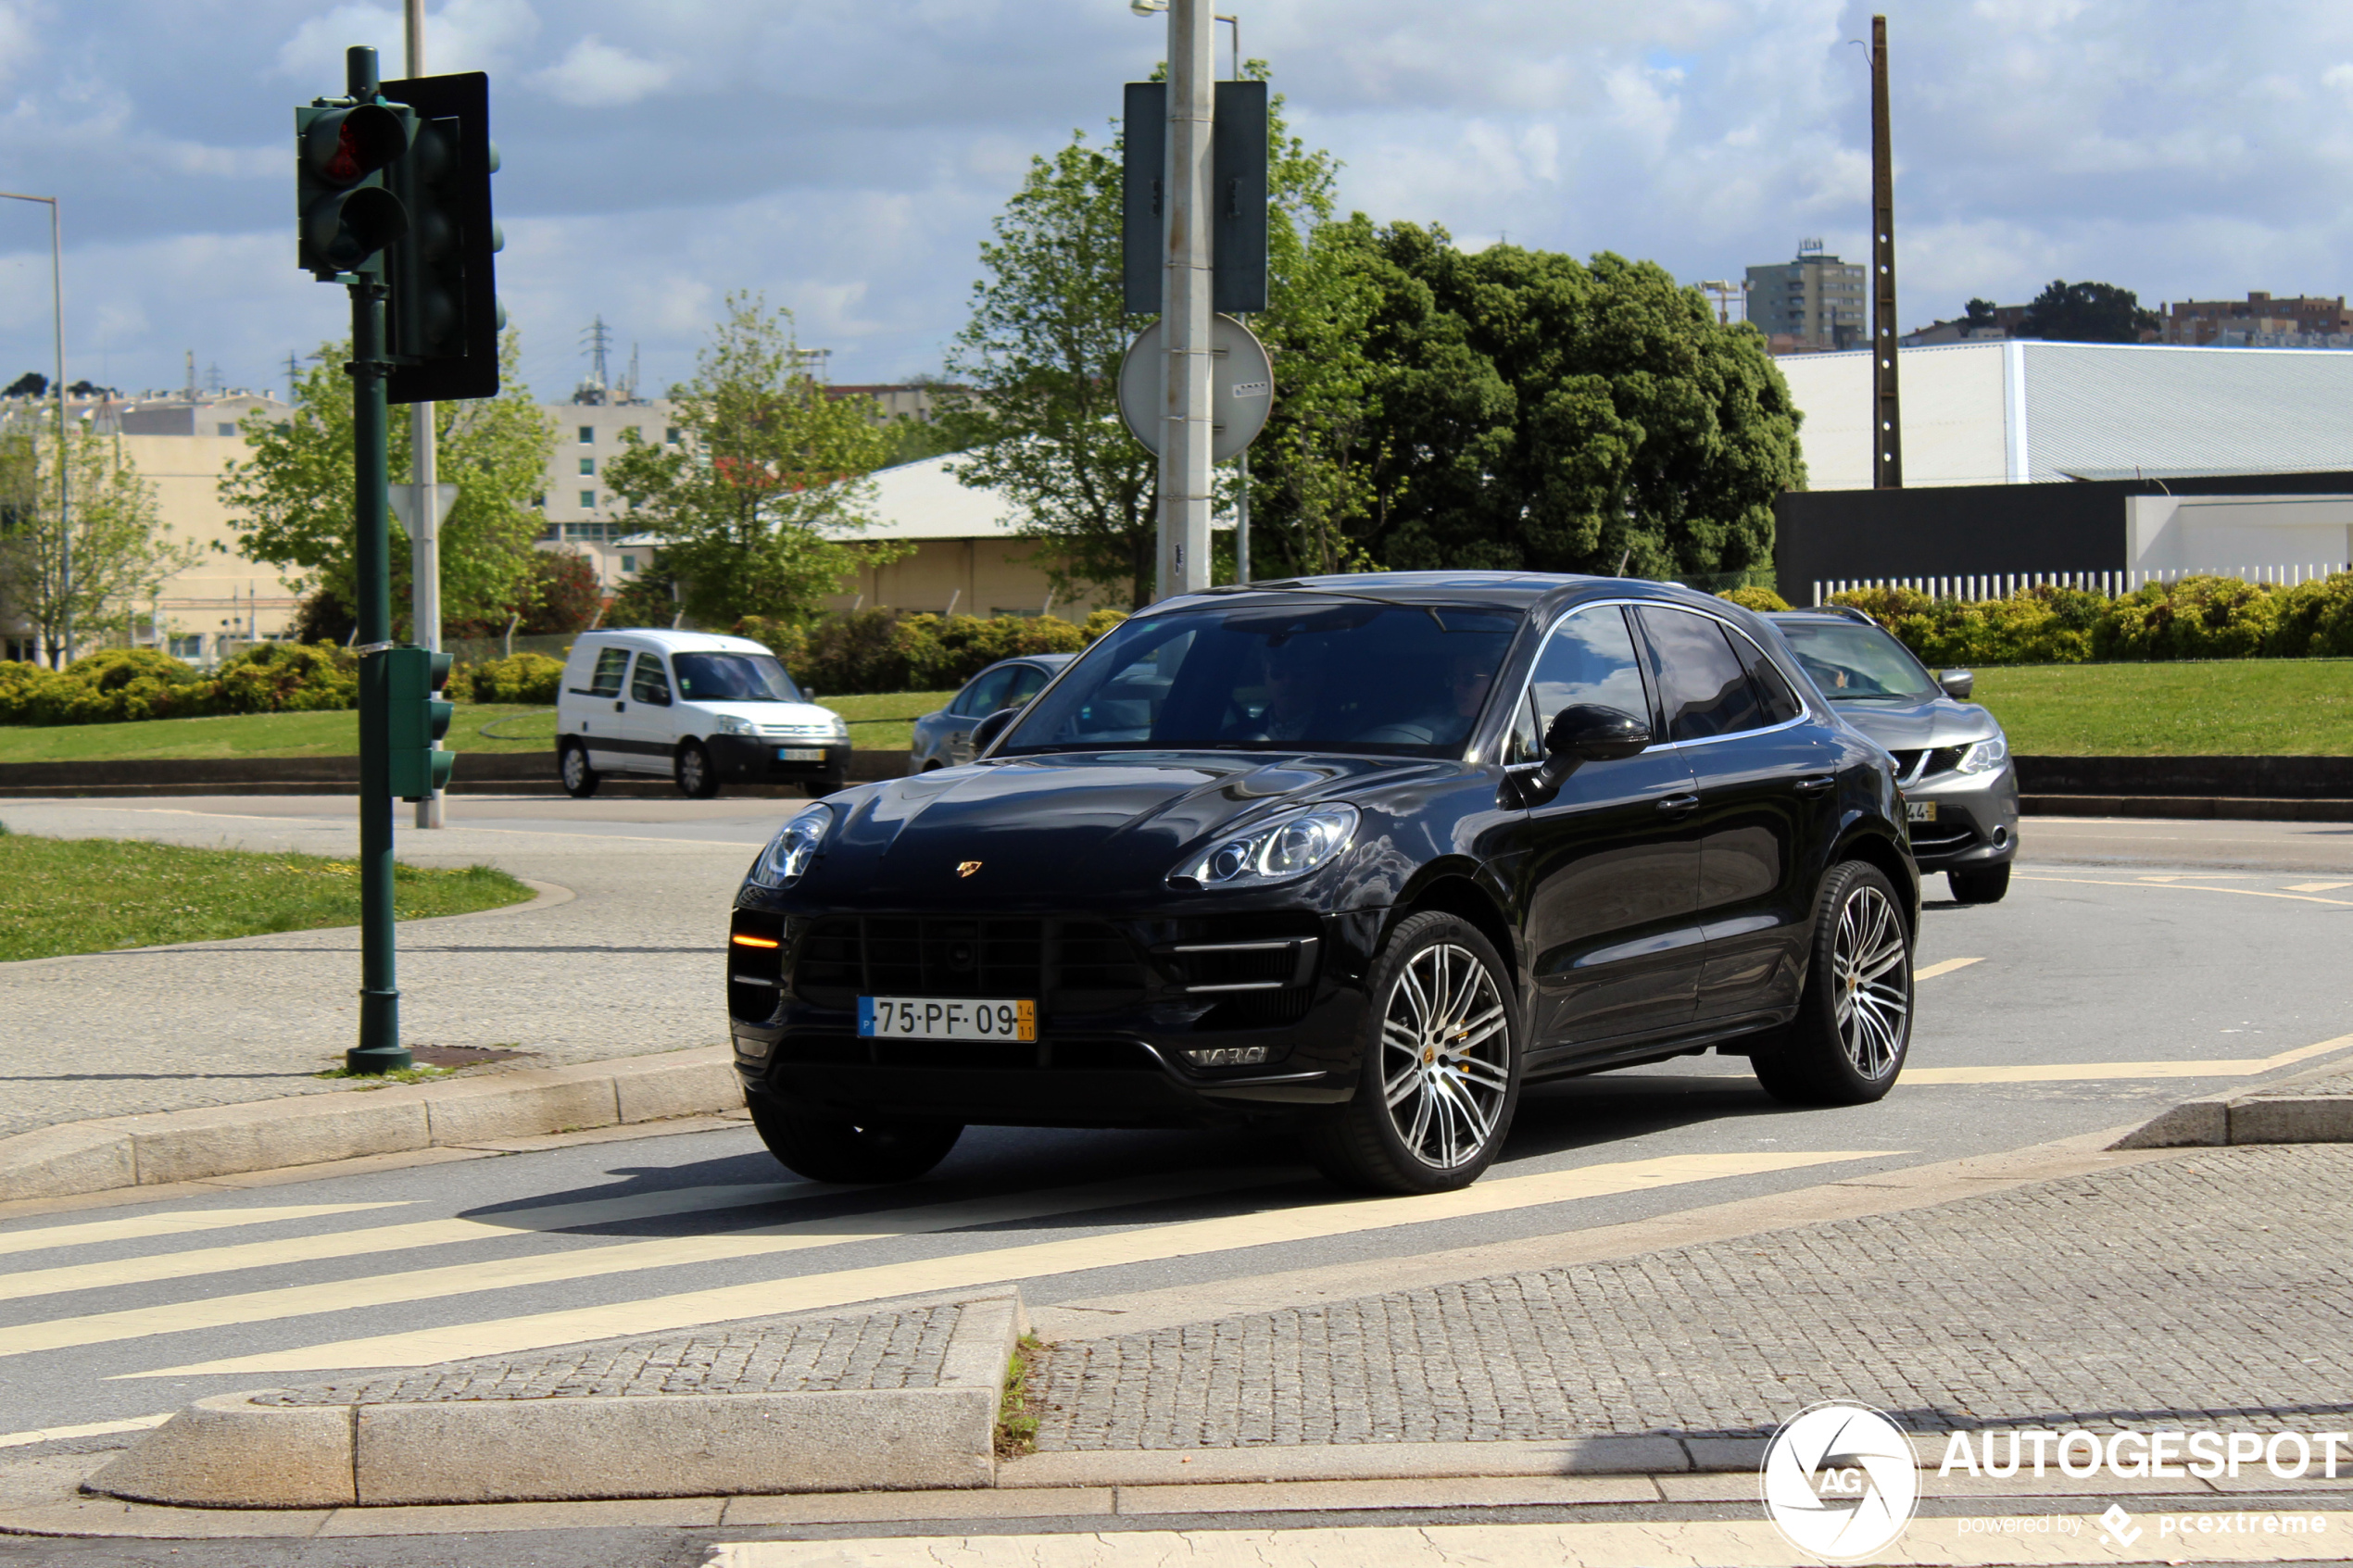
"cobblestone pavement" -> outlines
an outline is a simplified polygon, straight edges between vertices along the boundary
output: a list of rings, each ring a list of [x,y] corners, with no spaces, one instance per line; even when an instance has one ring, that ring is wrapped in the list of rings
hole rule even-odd
[[[2256,1098],[2340,1098],[2353,1096],[2353,1073],[2344,1073],[2287,1083],[2258,1094]]]
[[[575,893],[561,905],[401,925],[398,960],[405,1044],[520,1048],[536,1054],[519,1065],[550,1065],[723,1043],[727,1034],[718,973],[730,901],[756,845],[773,824],[757,819],[694,824],[705,838],[662,837],[660,826],[614,823],[609,836],[455,825],[430,835],[400,834],[399,857],[422,865],[490,864]],[[337,1065],[356,1036],[359,953],[354,927],[0,965],[0,1137],[64,1121],[239,1102],[337,1088],[310,1075]],[[131,803],[0,803],[12,832],[152,837],[184,843],[350,855],[356,834],[350,817],[237,817],[262,806],[227,801],[218,815],[131,809]],[[743,802],[772,816],[787,802]]]
[[[1040,1450],[1562,1438],[1604,1434],[1763,1435],[1812,1401],[1844,1397],[1878,1405],[1915,1432],[2019,1424],[2106,1426],[2160,1419],[2220,1424],[2256,1412],[2343,1424],[2353,1412],[2353,1215],[2340,1198],[2353,1170],[2353,1147],[2295,1146],[2220,1149],[1940,1206],[1652,1254],[1051,1348],[1032,1375]]]
[[[749,1394],[935,1386],[962,1309],[950,1303],[916,1311],[733,1327],[667,1337],[610,1342],[522,1359],[490,1359],[408,1370],[379,1377],[281,1390],[255,1402],[283,1405],[334,1405],[524,1399],[569,1397]]]

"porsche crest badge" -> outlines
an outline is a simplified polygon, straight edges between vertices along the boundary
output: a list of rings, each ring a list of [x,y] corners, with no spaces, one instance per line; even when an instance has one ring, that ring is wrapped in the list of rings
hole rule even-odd
[[[968,878],[980,870],[983,862],[976,860],[968,860],[958,863],[957,873],[960,878]]]

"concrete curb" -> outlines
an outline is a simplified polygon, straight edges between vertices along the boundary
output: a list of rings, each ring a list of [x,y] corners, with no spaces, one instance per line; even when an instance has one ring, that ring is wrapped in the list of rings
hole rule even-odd
[[[995,1429],[1008,1361],[1025,1323],[1018,1292],[963,1301],[935,1387],[790,1393],[499,1399],[349,1406],[256,1405],[254,1392],[208,1398],[181,1411],[90,1479],[87,1489],[132,1501],[202,1508],[286,1509],[749,1495],[823,1491],[966,1489],[996,1485]]]
[[[2286,822],[2353,822],[2353,800],[2322,798],[2233,797],[2116,796],[2023,794],[2019,804],[2021,815],[2183,820],[2231,820]]]
[[[278,1099],[64,1123],[0,1140],[0,1201],[68,1196],[500,1139],[740,1110],[744,1100],[729,1047],[717,1046],[547,1069],[497,1071],[479,1077],[289,1097]]]
[[[2346,1077],[2347,1067],[2341,1062],[2241,1095],[2193,1100],[2171,1108],[2111,1146],[2117,1149],[2310,1143],[2353,1143],[2353,1094],[2317,1095],[2299,1092],[2296,1085],[2322,1079]]]

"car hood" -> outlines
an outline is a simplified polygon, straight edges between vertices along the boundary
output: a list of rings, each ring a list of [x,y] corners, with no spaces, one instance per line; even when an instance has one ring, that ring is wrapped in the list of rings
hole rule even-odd
[[[2001,735],[2003,731],[1990,711],[1981,706],[1943,696],[1925,700],[1860,698],[1833,702],[1831,707],[1856,729],[1888,751],[1916,750],[1963,745]]]
[[[774,726],[831,726],[837,716],[831,710],[814,704],[764,701],[702,700],[689,698],[686,701],[698,711],[715,715],[741,716],[764,728]]]
[[[940,902],[987,904],[1013,896],[1080,892],[1159,893],[1185,850],[1217,834],[1281,814],[1292,806],[1447,767],[1427,760],[1200,752],[1069,753],[990,761],[887,781],[857,793],[802,889],[819,898],[845,892]]]

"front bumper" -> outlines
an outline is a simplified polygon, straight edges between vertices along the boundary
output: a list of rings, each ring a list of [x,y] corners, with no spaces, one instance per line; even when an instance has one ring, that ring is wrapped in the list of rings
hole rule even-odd
[[[723,734],[711,737],[705,745],[722,781],[740,784],[831,782],[837,787],[846,775],[852,747],[848,740],[806,741],[774,737]],[[777,755],[785,750],[823,752],[821,761],[781,761]]]
[[[2019,802],[2014,765],[2007,760],[1998,769],[1983,774],[1941,773],[1904,788],[1906,804],[1934,803],[1935,822],[1909,823],[1913,854],[1922,873],[2009,863],[2018,852]]]
[[[748,1095],[771,1097],[853,1117],[930,1119],[980,1124],[1103,1128],[1219,1126],[1343,1101],[1355,1088],[1365,1008],[1364,986],[1384,911],[1167,916],[991,916],[838,911],[806,915],[738,908],[736,935],[773,934],[775,949],[730,945],[728,993],[736,1066]],[[1019,996],[1039,990],[1035,1043],[875,1039],[857,1034],[858,995]],[[1255,943],[1249,962],[1295,963],[1278,988],[1234,990],[1203,951],[1221,942]],[[1038,984],[1025,986],[1013,965],[988,978],[953,966],[963,936],[994,954],[1038,943]],[[860,971],[849,972],[843,958],[846,924],[859,925]],[[1124,945],[1128,969],[1114,975],[1105,966]],[[1058,984],[1084,969],[1088,992]],[[1263,946],[1271,939],[1292,944],[1288,960]],[[1189,1053],[1230,1053],[1206,1061]]]

